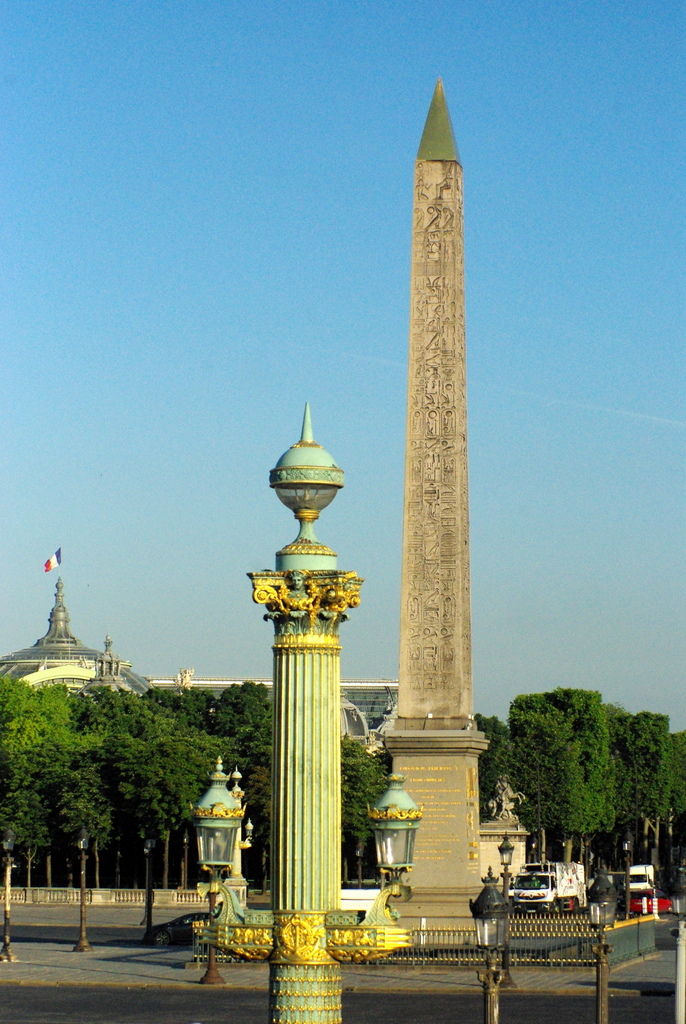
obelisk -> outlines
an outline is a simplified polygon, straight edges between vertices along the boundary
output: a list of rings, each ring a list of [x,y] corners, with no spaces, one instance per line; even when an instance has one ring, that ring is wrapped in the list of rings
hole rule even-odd
[[[463,216],[462,169],[442,85],[438,79],[415,163],[413,217],[401,605],[401,627],[398,717],[387,739],[396,772],[405,776],[407,789],[424,808],[423,824],[418,832],[412,881],[416,895],[403,911],[403,917],[426,918],[427,927],[454,924],[457,918],[469,917],[468,900],[479,888],[479,822],[478,759],[488,742],[474,727],[472,694],[468,506]]]

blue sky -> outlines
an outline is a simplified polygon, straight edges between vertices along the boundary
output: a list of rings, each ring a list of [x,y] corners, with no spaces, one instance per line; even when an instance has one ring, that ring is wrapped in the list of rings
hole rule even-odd
[[[685,445],[683,310],[683,14],[676,2],[344,2],[239,4],[228,1],[20,2],[0,5],[1,168],[2,480],[0,649],[4,652],[32,642],[43,632],[57,574],[42,574],[42,562],[61,544],[67,602],[77,636],[95,646],[110,631],[117,651],[147,675],[193,666],[197,675],[263,676],[271,672],[270,629],[251,600],[246,572],[273,566],[273,552],[296,535],[296,524],[267,487],[267,472],[297,436],[305,400],[312,404],[315,434],[346,470],[346,488],[321,518],[318,534],[339,552],[339,564],[366,577],[362,604],[343,628],[343,676],[396,676],[397,659],[412,166],[436,77],[442,75],[465,170],[470,475],[475,707],[504,717],[515,694],[563,685],[599,689],[610,702],[670,713],[673,728],[684,728]]]

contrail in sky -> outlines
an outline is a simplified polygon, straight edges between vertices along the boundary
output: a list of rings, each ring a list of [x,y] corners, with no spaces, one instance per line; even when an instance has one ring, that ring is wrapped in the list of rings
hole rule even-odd
[[[674,419],[609,407],[580,402],[570,399],[545,396],[532,392],[507,387],[497,390],[503,390],[512,394],[534,399],[548,405],[559,404],[614,415],[644,420],[681,428],[686,428],[686,422]]]

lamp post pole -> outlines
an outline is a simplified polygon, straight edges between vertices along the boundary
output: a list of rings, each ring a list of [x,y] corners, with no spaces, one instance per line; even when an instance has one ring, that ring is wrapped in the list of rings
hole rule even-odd
[[[200,983],[206,985],[221,985],[225,984],[225,980],[219,972],[216,959],[216,949],[215,945],[210,943],[208,949],[208,965],[205,973],[200,979]],[[210,890],[208,894],[208,900],[210,920],[213,920],[216,906],[216,890],[211,886],[218,881],[218,876],[213,872],[212,882],[210,884]]]
[[[598,927],[598,941],[592,948],[596,958],[596,1024],[609,1024],[609,954],[613,948],[605,940],[605,928],[613,926],[616,918],[617,894],[615,887],[607,876],[601,873],[597,875],[588,894],[590,921]]]
[[[10,934],[11,874],[13,863],[12,852],[15,840],[15,834],[11,828],[7,828],[3,831],[2,842],[4,854],[3,860],[4,868],[4,913],[3,944],[0,953],[0,962],[13,962],[17,960],[11,949]]]
[[[632,858],[633,844],[633,835],[628,828],[623,837],[623,848],[625,860],[625,920],[629,920],[630,916],[630,886]]]
[[[92,947],[88,941],[86,931],[86,863],[89,835],[86,829],[82,825],[77,838],[77,846],[79,850],[80,858],[80,929],[78,941],[73,948],[73,952],[87,952],[92,951]]]
[[[596,957],[596,1024],[609,1024],[609,953],[612,948],[605,940],[604,927],[600,926],[597,943],[592,947]]]
[[[156,844],[156,840],[152,833],[148,832],[144,844],[145,863],[146,873],[146,907],[145,918],[146,930],[141,940],[142,944],[150,945],[154,944],[154,937],[152,929],[152,918],[154,894],[153,887],[152,856]]]
[[[188,890],[188,858],[189,838],[188,831],[185,829],[183,836],[183,851],[182,874],[182,890]]]
[[[497,887],[497,880],[489,867],[488,875],[483,879],[484,887],[476,900],[470,901],[470,909],[475,922],[477,946],[486,950],[486,969],[477,972],[477,976],[482,985],[484,1000],[484,1024],[499,1024],[499,991],[502,975],[497,968],[498,950],[504,948],[508,908],[504,897]]]
[[[510,868],[514,851],[514,847],[507,834],[498,848],[503,869],[502,875],[503,881],[503,897],[506,903],[507,911],[505,922],[505,928],[502,961],[502,971],[500,983],[503,988],[517,988],[516,984],[511,976],[510,969]]]
[[[499,989],[502,982],[502,973],[497,969],[498,955],[497,950],[489,950],[486,955],[486,969],[477,972],[478,979],[482,985],[483,992],[484,1024],[499,1024]]]
[[[274,623],[273,664],[274,743],[272,777],[272,910],[274,917],[274,950],[270,959],[270,1019],[273,1024],[294,1024],[315,1019],[312,1007],[321,1007],[319,1020],[333,1023],[341,1019],[342,969],[326,949],[326,913],[339,910],[341,873],[340,714],[340,645],[337,627],[358,604],[361,581],[354,572],[338,571],[336,554],[316,538],[313,524],[344,483],[344,475],[329,453],[314,441],[309,409],[306,405],[301,439],[283,454],[270,474],[270,485],[300,523],[299,537],[276,554],[276,572],[250,573],[254,602],[265,606],[268,618]]]

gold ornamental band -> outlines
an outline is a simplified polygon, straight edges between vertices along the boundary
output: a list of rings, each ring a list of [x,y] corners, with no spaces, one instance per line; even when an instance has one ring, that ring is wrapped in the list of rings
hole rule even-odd
[[[310,633],[306,634],[281,634],[276,636],[272,650],[287,648],[308,649],[318,649],[325,648],[331,651],[341,651],[341,646],[338,636],[329,634],[319,634]]]

